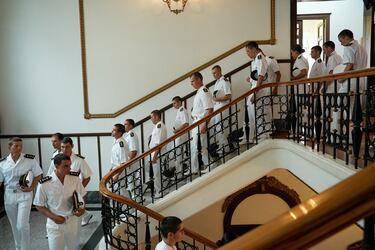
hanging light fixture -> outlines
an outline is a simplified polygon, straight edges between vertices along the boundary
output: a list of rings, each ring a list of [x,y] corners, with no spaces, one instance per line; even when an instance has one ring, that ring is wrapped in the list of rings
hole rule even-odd
[[[176,14],[176,15],[184,11],[185,6],[188,0],[161,0],[166,3],[170,11]]]

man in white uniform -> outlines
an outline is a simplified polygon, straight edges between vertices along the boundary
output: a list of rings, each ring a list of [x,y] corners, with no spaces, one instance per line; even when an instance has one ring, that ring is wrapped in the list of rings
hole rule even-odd
[[[128,161],[129,161],[137,157],[140,150],[139,147],[139,141],[138,136],[133,129],[135,125],[135,123],[133,119],[126,119],[124,123],[124,125],[126,133],[124,133],[124,138],[128,145],[129,152],[128,155]],[[136,162],[132,164],[128,171],[134,174],[128,176],[127,181],[127,187],[130,194],[133,199],[135,198],[135,194],[134,190],[135,186],[139,185],[140,181],[140,172],[136,170],[139,169],[140,164]]]
[[[247,79],[250,83],[252,89],[260,86],[264,83],[267,83],[267,76],[268,66],[265,58],[256,42],[249,42],[246,46],[246,52],[248,56],[252,59],[251,66],[251,73],[249,78]],[[252,93],[247,100],[247,105],[249,117],[249,124],[250,130],[249,139],[249,143],[254,143],[256,126],[255,125],[256,119],[255,114],[255,97]],[[263,105],[264,114],[263,119],[257,120],[257,122],[270,123],[271,121],[271,105]],[[265,89],[261,89],[256,94],[256,98],[259,99],[264,96],[269,95],[269,90]],[[256,105],[262,105],[260,101]],[[258,126],[261,124],[257,124]]]
[[[183,107],[182,102],[182,100],[180,96],[176,96],[172,99],[172,103],[173,107],[177,110],[176,116],[173,127],[173,132],[174,134],[178,133],[184,129],[189,126],[189,116],[187,110]],[[176,167],[176,173],[178,177],[182,177],[183,173],[182,174],[183,168],[183,162],[184,156],[186,156],[188,152],[188,145],[183,143],[187,142],[188,138],[188,132],[179,137],[175,140],[176,154],[177,154],[175,163]]]
[[[260,50],[265,58],[268,66],[267,71],[267,82],[270,83],[276,83],[280,82],[281,77],[280,68],[276,59],[272,56],[267,56],[260,48]],[[277,86],[272,89],[272,95],[277,95],[278,91],[278,86]]]
[[[15,243],[16,250],[25,250],[30,249],[30,230],[29,217],[32,203],[33,191],[41,177],[42,171],[36,160],[34,155],[26,154],[22,154],[22,139],[17,137],[9,139],[8,148],[10,153],[7,157],[0,159],[0,187],[4,182],[5,189],[4,200],[5,210],[11,226]],[[34,178],[32,182],[29,186],[20,186],[19,181],[21,176],[27,173],[31,171]]]
[[[159,242],[156,247],[155,250],[177,250],[176,246],[175,245],[176,243],[182,241],[184,236],[184,227],[181,220],[177,217],[173,216],[168,216],[163,219],[160,224],[160,229],[159,229],[162,237],[162,241]]]
[[[75,210],[73,210],[73,201],[72,203],[73,192],[76,191],[82,198],[86,193],[86,192],[79,178],[75,172],[70,172],[71,164],[70,157],[63,154],[59,154],[54,157],[55,171],[49,176],[43,178],[38,186],[34,200],[34,204],[38,210],[40,212],[47,217],[46,227],[47,231],[49,248],[51,250],[61,250],[65,249],[74,250],[78,249],[79,245],[79,235],[77,225],[79,217],[84,214],[85,210],[83,204]]]
[[[311,49],[311,59],[312,57],[315,61],[312,66],[311,69],[309,76],[309,78],[323,76],[324,74],[325,69],[324,64],[321,58],[322,47],[321,49],[321,47],[317,45],[318,46],[313,46]]]
[[[203,84],[203,76],[198,72],[194,72],[190,78],[191,85],[197,90],[197,92],[194,98],[192,114],[193,122],[194,123],[208,116],[213,113],[213,99],[212,95],[209,91]],[[208,160],[207,141],[207,131],[209,120],[208,122],[203,123],[196,127],[192,130],[191,153],[191,168],[192,174],[198,174],[199,165],[198,154],[198,138],[200,135],[201,147],[201,153],[203,164],[207,166],[209,164]],[[203,170],[209,170],[207,169],[200,169]]]
[[[336,53],[335,48],[335,43],[331,41],[328,41],[323,44],[323,50],[326,56],[325,74],[327,75],[329,74],[333,74],[334,69],[339,65],[342,64],[342,57]],[[326,93],[333,93],[334,91],[334,86],[333,81],[331,81],[326,83]],[[325,87],[323,86],[320,88],[322,89]]]
[[[150,149],[155,147],[160,144],[167,139],[167,130],[165,126],[161,120],[161,113],[158,109],[151,112],[151,120],[154,125],[151,136],[149,146]],[[151,164],[153,168],[155,193],[155,198],[158,198],[162,195],[160,194],[161,188],[161,168],[160,155],[164,153],[166,147],[164,147],[159,150],[154,151],[151,155]],[[150,180],[148,165],[146,168],[146,183]]]
[[[53,153],[52,158],[56,155],[61,151],[61,141],[62,141],[64,137],[63,134],[59,133],[56,133],[51,136],[51,143],[53,147],[56,150]]]
[[[62,141],[61,149],[61,153],[62,153],[70,157],[71,163],[71,171],[74,172],[78,173],[79,176],[82,182],[82,184],[85,188],[87,186],[90,180],[92,175],[92,171],[86,161],[85,161],[83,156],[74,153],[73,150],[74,145],[72,139],[69,137],[65,137]],[[84,216],[80,217],[81,222],[82,226],[83,226],[87,225],[93,216],[93,215],[85,211],[85,212]],[[48,173],[47,174],[47,175],[51,175],[55,169],[55,166],[52,160]]]
[[[216,81],[214,86],[213,95],[214,107],[214,111],[215,111],[230,103],[232,94],[231,93],[231,85],[229,81],[222,75],[221,68],[219,65],[215,65],[212,69],[212,75]],[[229,134],[229,128],[230,124],[229,115],[229,108],[214,117],[214,121],[216,125],[216,137],[219,147],[220,153],[228,143],[227,139]]]

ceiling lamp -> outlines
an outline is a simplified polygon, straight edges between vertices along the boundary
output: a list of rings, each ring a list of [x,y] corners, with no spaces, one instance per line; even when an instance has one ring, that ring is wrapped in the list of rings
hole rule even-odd
[[[166,3],[170,11],[176,14],[178,14],[184,11],[184,8],[188,0],[161,0]]]

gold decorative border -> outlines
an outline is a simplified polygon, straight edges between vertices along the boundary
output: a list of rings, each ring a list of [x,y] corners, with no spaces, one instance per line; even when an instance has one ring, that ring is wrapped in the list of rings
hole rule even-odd
[[[119,110],[114,113],[105,113],[91,114],[89,110],[88,86],[87,73],[86,43],[85,29],[84,6],[84,0],[78,0],[79,6],[80,34],[81,51],[82,69],[83,94],[84,108],[84,119],[103,118],[114,118],[131,109],[139,105],[149,99],[168,89],[189,77],[193,72],[200,71],[215,63],[232,54],[245,47],[248,41],[246,41],[222,54],[206,63],[188,72],[174,80],[155,90],[143,97]],[[272,45],[276,44],[275,25],[275,0],[270,0],[271,4],[271,38],[268,40],[256,40],[260,44],[268,44]]]

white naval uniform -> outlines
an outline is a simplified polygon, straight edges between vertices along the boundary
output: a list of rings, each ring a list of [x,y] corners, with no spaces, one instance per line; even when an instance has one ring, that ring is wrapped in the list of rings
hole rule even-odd
[[[342,57],[335,52],[337,51],[333,51],[328,57],[325,68],[325,74],[328,75],[330,71],[334,72],[333,71],[338,65],[342,64]],[[327,85],[326,93],[334,93],[334,82],[332,81],[326,83]],[[338,88],[339,88],[338,84],[337,87]]]
[[[127,189],[132,193],[134,189],[135,185],[139,184],[140,174],[140,172],[136,170],[139,168],[140,164],[137,164],[137,162],[134,162],[129,169],[128,174],[130,172],[134,174],[128,175],[127,182]],[[137,134],[132,130],[129,130],[128,132],[123,135],[126,142],[127,142],[128,146],[129,154],[132,152],[136,151],[137,153],[136,155],[137,157],[140,151],[139,146],[139,142]],[[138,179],[137,183],[134,182]]]
[[[91,177],[93,173],[92,172],[92,171],[85,160],[84,161],[84,157],[77,155],[73,152],[72,153],[70,157],[71,161],[71,171],[80,173],[79,178],[80,176],[81,180]],[[52,159],[47,175],[51,175],[54,171],[55,170],[55,166],[53,161]]]
[[[296,76],[300,74],[301,70],[305,69],[307,73],[309,70],[309,64],[307,59],[301,55],[299,55],[296,59],[293,65],[292,74],[294,76]],[[303,93],[303,84],[301,84],[298,86],[299,94],[301,94]],[[307,78],[307,74],[306,76],[301,79],[305,79]],[[295,92],[296,94],[296,89]]]
[[[60,179],[56,176],[55,172],[52,172],[51,176],[47,177],[39,183],[33,204],[39,206],[48,208],[52,213],[66,218],[65,222],[62,224],[56,224],[52,219],[47,218],[46,228],[48,237],[49,250],[74,250],[78,249],[79,243],[79,235],[77,225],[79,218],[73,215],[73,207],[72,200],[73,192],[75,191],[83,197],[86,193],[86,192],[80,180],[77,176],[67,175],[64,178],[64,183],[61,183]]]
[[[205,86],[201,86],[198,90],[194,98],[192,114],[193,122],[194,123],[204,118],[206,114],[207,110],[213,108],[213,102],[212,95]],[[198,137],[200,132],[198,128],[204,124],[200,124],[202,125],[196,127],[192,130],[191,155],[191,171],[194,173],[198,173],[199,162],[198,161]],[[201,147],[201,152],[203,163],[208,166],[207,136],[207,132],[200,135]],[[209,126],[207,123],[207,131]]]
[[[0,183],[4,183],[5,189],[4,200],[5,210],[11,226],[16,248],[18,250],[25,250],[30,249],[30,229],[29,218],[32,202],[33,192],[22,192],[20,189],[19,182],[20,176],[25,174],[30,171],[33,173],[34,177],[40,176],[43,172],[39,165],[35,159],[35,156],[22,153],[16,163],[9,154],[6,158],[1,159],[0,164]]]
[[[268,66],[267,61],[260,51],[256,56],[251,63],[251,74],[250,81],[251,89],[255,88],[258,80],[253,77],[256,71],[258,76],[263,76],[264,78],[262,84],[268,83],[268,74],[267,76]],[[249,126],[250,130],[249,135],[249,141],[252,143],[256,134],[255,132],[256,128],[255,123],[255,101],[263,96],[269,95],[269,89],[262,89],[257,92],[255,96],[254,103],[252,103],[250,99],[254,94],[250,95],[247,100],[247,106],[249,117]],[[271,105],[266,105],[262,108],[264,108],[264,122],[271,122]],[[257,105],[262,105],[261,102],[258,102]],[[260,120],[256,121],[259,122]]]
[[[157,146],[158,145],[167,139],[167,130],[165,125],[160,121],[154,126],[154,127],[151,135],[149,147],[150,149]],[[154,176],[153,175],[154,181],[155,193],[158,197],[161,190],[161,170],[160,157],[161,156],[159,156],[156,162],[157,163],[150,163],[152,164]],[[146,170],[146,181],[147,183],[150,179],[149,172],[149,168],[147,165]],[[155,150],[151,155],[151,159],[153,158],[155,154],[159,154],[159,150]],[[165,149],[165,147],[164,147],[160,149],[160,155],[164,153]]]
[[[268,65],[267,72],[268,75],[267,80],[268,83],[272,83],[276,82],[276,72],[280,72],[280,69],[276,59],[272,56],[265,56],[267,64]]]
[[[185,143],[189,138],[188,133],[190,132],[188,132],[175,139],[176,154],[177,154],[175,163],[177,172],[180,173],[182,172],[182,163],[184,156],[185,153],[188,149],[188,145],[184,145],[179,147],[178,146]],[[189,124],[189,118],[188,111],[182,106],[176,111],[176,116],[173,127],[173,130],[178,129],[183,125],[185,124]]]
[[[325,74],[325,69],[324,62],[319,58],[317,59],[316,59],[311,68],[310,75],[309,73],[309,78],[317,77],[322,76]]]
[[[156,245],[155,250],[177,250],[176,246],[174,245],[175,246],[171,246],[167,245],[163,240],[161,241]]]
[[[355,40],[352,40],[349,44],[348,46],[344,46],[343,60],[343,64],[345,65],[349,64],[353,64],[353,69],[351,70],[365,69],[367,66],[367,53],[365,49]],[[348,81],[346,81],[342,83],[342,84],[339,91],[341,93],[346,93],[348,90]],[[360,78],[360,89],[359,87],[360,92],[362,92],[366,89],[365,78],[361,77],[363,78]],[[356,90],[356,79],[352,79],[350,85],[350,90],[355,92]]]
[[[229,119],[229,109],[225,109],[221,114],[217,114],[214,118],[214,121],[216,125],[216,137],[218,141],[218,144],[220,148],[227,144],[227,140],[229,133],[229,128],[230,124]],[[213,91],[213,96],[216,97],[223,97],[232,94],[231,90],[231,86],[230,82],[225,79],[222,75],[218,80],[216,80]],[[215,101],[214,104],[214,111],[215,111],[226,105],[230,103],[230,99],[226,101],[219,102]],[[222,124],[222,119],[224,120]]]
[[[111,151],[111,163],[112,169],[113,169],[119,166],[127,161],[128,159],[129,152],[128,145],[124,138],[122,136],[119,138],[114,140]],[[125,177],[125,173],[130,174],[128,173],[129,169],[123,171],[119,174],[119,178],[120,182],[124,182],[123,178]],[[124,195],[125,194],[124,190],[120,189],[120,194]]]

